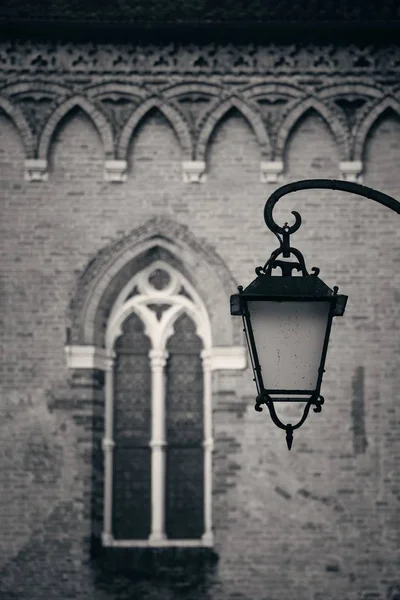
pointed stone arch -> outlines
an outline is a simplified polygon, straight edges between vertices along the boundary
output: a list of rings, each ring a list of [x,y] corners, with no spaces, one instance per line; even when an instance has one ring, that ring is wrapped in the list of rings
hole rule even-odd
[[[242,92],[243,98],[251,100],[251,99],[255,99],[259,96],[265,96],[278,94],[283,96],[290,100],[294,98],[300,99],[306,96],[300,86],[283,83],[272,82],[270,83],[253,83],[245,87]]]
[[[370,85],[365,83],[355,82],[348,82],[346,83],[334,83],[326,86],[319,90],[318,95],[320,99],[324,100],[325,98],[329,99],[346,95],[356,95],[362,97],[378,99],[382,97],[383,92],[380,86],[375,83],[375,85]]]
[[[185,119],[179,111],[172,105],[159,99],[154,97],[148,99],[138,106],[129,118],[122,130],[117,146],[117,158],[126,160],[129,144],[133,134],[142,119],[153,109],[158,109],[171,125],[177,137],[184,156],[189,161],[192,157],[192,140],[189,127]]]
[[[106,326],[109,313],[120,291],[132,275],[155,260],[163,260],[182,273],[198,291],[208,312],[213,333],[213,346],[229,346],[241,344],[240,324],[230,317],[229,304],[229,296],[237,289],[237,284],[222,259],[208,243],[193,236],[187,226],[178,223],[166,217],[155,217],[120,240],[103,249],[90,263],[79,279],[70,305],[68,318],[71,330],[70,343],[80,345],[93,345],[97,347],[104,347]]]
[[[284,156],[284,152],[287,145],[290,134],[296,124],[308,111],[313,110],[320,114],[327,124],[333,135],[337,145],[339,152],[340,159],[344,161],[349,160],[349,133],[338,117],[322,102],[315,98],[308,98],[298,103],[285,118],[281,124],[276,138],[275,153],[278,159]]]
[[[88,100],[82,96],[73,96],[58,106],[48,119],[44,127],[40,137],[38,151],[38,157],[42,159],[47,159],[50,146],[52,140],[56,129],[61,121],[69,112],[75,108],[79,108],[84,111],[94,124],[99,134],[103,144],[104,152],[106,158],[112,158],[114,154],[114,145],[112,129],[110,124],[104,115],[92,104]]]
[[[162,91],[163,98],[175,98],[186,94],[193,93],[203,94],[212,98],[216,97],[221,95],[222,89],[220,85],[203,81],[194,81],[190,81],[183,83],[168,84]]]
[[[225,100],[209,113],[203,124],[199,134],[196,146],[195,156],[196,160],[205,160],[206,153],[209,141],[214,130],[218,122],[233,108],[238,110],[247,121],[254,132],[258,141],[260,147],[261,155],[266,158],[270,158],[271,149],[271,145],[268,133],[261,117],[257,110],[237,97],[232,97]]]
[[[12,97],[18,94],[29,93],[42,93],[52,95],[59,98],[59,102],[63,98],[71,96],[71,91],[67,86],[46,81],[39,81],[35,79],[9,84],[2,89],[2,94],[7,96]]]
[[[122,94],[130,96],[133,98],[138,98],[142,99],[149,95],[149,91],[142,85],[130,83],[123,83],[110,82],[106,83],[97,83],[85,89],[88,98],[93,99],[106,94]]]
[[[361,122],[356,132],[354,140],[354,147],[353,151],[354,159],[361,161],[363,156],[367,137],[372,126],[383,113],[387,110],[391,110],[400,117],[400,103],[392,97],[386,97],[377,103],[367,114]]]
[[[25,150],[26,158],[31,158],[34,156],[35,146],[35,141],[33,133],[21,109],[13,104],[8,100],[0,96],[0,109],[10,118],[17,130],[21,138]]]

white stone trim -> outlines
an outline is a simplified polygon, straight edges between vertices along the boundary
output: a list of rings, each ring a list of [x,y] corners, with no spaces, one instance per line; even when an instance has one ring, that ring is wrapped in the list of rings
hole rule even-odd
[[[203,368],[203,410],[204,436],[203,440],[204,460],[204,532],[201,540],[206,540],[211,545],[213,541],[212,524],[212,469],[213,435],[212,426],[212,376],[210,356],[210,350],[203,350],[201,353]]]
[[[175,539],[171,539],[149,540],[151,539],[143,540],[115,540],[112,535],[108,535],[102,534],[102,543],[104,547],[131,548],[142,547],[140,548],[153,547],[213,547],[213,542],[212,535],[209,539],[204,536],[200,539],[185,539],[181,540]]]
[[[104,163],[104,177],[105,181],[112,182],[121,183],[127,180],[127,160],[106,160]]]
[[[205,171],[206,167],[205,161],[197,161],[193,160],[191,161],[183,161],[182,163],[183,181],[186,183],[203,183],[206,179]]]
[[[48,161],[45,159],[25,159],[25,173],[24,177],[26,181],[32,181],[30,182],[39,181],[48,181]]]
[[[114,360],[109,360],[105,374],[105,403],[104,436],[102,445],[103,449],[104,465],[103,513],[103,535],[102,539],[111,539],[112,535],[112,513],[113,491],[113,456],[115,444],[113,439],[114,429],[114,414],[113,399],[114,377]]]
[[[103,531],[101,537],[102,541],[102,545],[106,547],[110,547],[114,546],[115,542],[115,541],[112,535],[104,532]]]
[[[210,349],[210,367],[212,371],[219,370],[244,370],[247,366],[247,349],[243,346],[223,346],[219,347],[214,347]]]
[[[113,362],[114,354],[104,348],[86,345],[66,345],[65,350],[68,368],[73,369],[96,369],[105,371],[109,369]],[[211,371],[220,370],[244,370],[247,366],[247,352],[245,346],[216,346],[208,349],[208,356]],[[133,306],[131,312],[137,307]]]
[[[341,176],[344,180],[353,182],[362,183],[362,177],[363,165],[362,161],[341,161],[340,164],[340,168]]]
[[[281,181],[284,169],[284,165],[283,161],[260,161],[260,181],[263,183],[275,183]]]
[[[96,369],[104,371],[111,369],[114,358],[114,353],[104,348],[87,345],[66,345],[65,350],[67,363],[67,367],[71,369]]]
[[[102,443],[102,448],[103,452],[107,452],[112,451],[112,450],[115,446],[115,442],[111,439],[103,438]]]
[[[148,541],[155,543],[159,543],[165,539],[164,525],[165,519],[165,463],[166,459],[165,452],[166,441],[165,436],[165,399],[166,389],[165,372],[164,370],[168,354],[165,350],[152,349],[149,353],[149,357],[151,366],[151,414],[152,416],[150,449],[151,447],[151,533]]]
[[[211,333],[211,328],[206,308],[198,293],[182,274],[169,265],[162,261],[156,261],[136,275],[126,284],[117,298],[109,318],[106,333],[106,348],[113,348],[116,339],[122,332],[122,325],[126,318],[133,312],[139,315],[145,326],[145,332],[152,342],[152,349],[164,349],[168,340],[173,331],[173,324],[184,311],[192,318],[196,326],[196,331],[202,340],[205,348],[210,348],[212,344]],[[171,280],[167,287],[163,290],[157,290],[149,285],[148,278],[154,270],[159,268],[167,271]],[[159,322],[153,311],[147,306],[156,303],[169,304],[170,308],[164,314]],[[179,294],[179,290],[183,285],[193,300]],[[129,299],[130,293],[137,286],[139,294]]]

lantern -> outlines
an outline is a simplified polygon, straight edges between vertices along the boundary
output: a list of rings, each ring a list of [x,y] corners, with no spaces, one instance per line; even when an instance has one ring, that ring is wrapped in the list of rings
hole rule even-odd
[[[336,285],[332,290],[318,277],[319,269],[313,267],[311,276],[307,271],[303,255],[299,250],[290,246],[290,235],[299,229],[301,222],[300,213],[292,211],[296,221],[290,228],[286,222],[283,227],[275,222],[272,215],[274,206],[281,197],[289,193],[306,189],[329,189],[349,192],[375,201],[400,215],[400,203],[390,196],[354,182],[324,179],[298,181],[284,185],[271,194],[265,205],[264,217],[267,227],[276,235],[280,244],[263,267],[256,267],[257,278],[244,289],[240,286],[239,293],[231,296],[231,314],[242,318],[257,390],[256,411],[262,411],[262,404],[266,405],[275,424],[286,431],[286,441],[290,451],[293,439],[293,430],[298,428],[305,422],[312,404],[315,412],[321,412],[324,401],[320,391],[333,316],[343,316],[348,296],[338,294]],[[303,415],[297,424],[283,424],[277,416],[274,406],[275,402],[306,402]],[[271,273],[275,268],[281,268],[281,276]],[[297,261],[283,260],[293,255]],[[293,270],[301,274],[294,277]]]
[[[270,411],[273,421],[280,427],[285,429],[288,448],[292,448],[293,430],[301,426],[307,417],[311,405],[315,405],[314,411],[320,412],[324,400],[320,392],[332,320],[334,316],[343,316],[348,296],[339,295],[337,286],[332,290],[319,278],[317,268],[311,276],[305,269],[304,260],[297,263],[276,260],[276,256],[284,251],[280,250],[265,268],[257,268],[257,278],[245,289],[239,286],[239,294],[231,296],[231,314],[242,316],[246,337],[257,389],[256,411],[262,410],[261,405],[266,404]],[[296,425],[283,425],[277,417],[273,402],[306,402],[305,410],[302,420]],[[282,276],[271,275],[272,269],[280,266],[282,270]],[[303,276],[292,276],[289,271],[300,268]]]

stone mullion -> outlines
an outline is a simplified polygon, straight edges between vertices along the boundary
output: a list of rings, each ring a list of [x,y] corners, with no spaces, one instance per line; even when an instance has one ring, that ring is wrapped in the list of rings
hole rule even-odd
[[[204,453],[204,532],[202,536],[202,541],[204,545],[213,545],[212,518],[212,463],[213,443],[212,420],[212,365],[211,352],[207,350],[203,350],[201,354],[203,367],[203,409],[204,431],[204,439],[203,443]]]
[[[104,437],[102,443],[102,447],[104,455],[104,481],[103,526],[102,541],[104,545],[110,545],[113,539],[112,526],[112,514],[113,508],[112,504],[113,490],[113,455],[115,443],[113,438],[114,436],[114,367],[115,355],[107,360],[104,367],[105,373],[105,414]]]
[[[151,391],[151,405],[152,415],[150,448],[151,448],[151,532],[149,539],[150,544],[157,544],[165,539],[165,476],[166,472],[165,465],[166,460],[165,453],[166,440],[165,407],[166,383],[164,369],[168,353],[162,350],[150,350],[149,355],[151,366],[151,380],[152,384]]]

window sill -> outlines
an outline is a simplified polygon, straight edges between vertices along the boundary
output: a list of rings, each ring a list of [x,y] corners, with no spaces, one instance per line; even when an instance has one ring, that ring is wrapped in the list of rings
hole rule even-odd
[[[183,539],[179,540],[175,539],[159,539],[153,540],[149,539],[143,540],[118,540],[111,537],[103,535],[102,540],[102,545],[106,548],[208,548],[213,547],[213,541],[212,536],[208,536],[201,539]]]

